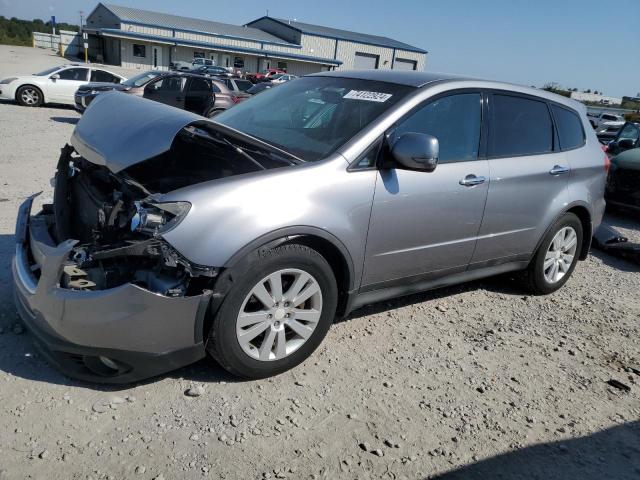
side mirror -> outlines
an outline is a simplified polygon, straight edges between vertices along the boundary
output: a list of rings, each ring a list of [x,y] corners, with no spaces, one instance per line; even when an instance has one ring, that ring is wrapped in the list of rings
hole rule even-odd
[[[55,81],[55,80],[60,79],[60,75],[57,73],[56,73],[52,75],[51,74],[50,79],[51,79]]]
[[[411,170],[430,172],[434,171],[438,163],[439,151],[439,143],[437,138],[427,134],[408,132],[401,135],[393,145],[391,149],[391,154],[397,163],[404,168]]]
[[[617,147],[623,150],[627,150],[635,148],[636,144],[636,141],[632,139],[626,138],[622,139],[617,142]]]

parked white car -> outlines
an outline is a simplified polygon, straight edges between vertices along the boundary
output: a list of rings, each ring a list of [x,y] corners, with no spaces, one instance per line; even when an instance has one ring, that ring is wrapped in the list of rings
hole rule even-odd
[[[45,103],[54,103],[74,105],[74,95],[79,86],[90,82],[113,83],[120,83],[127,79],[121,76],[103,69],[77,64],[70,64],[51,68],[35,74],[18,76],[7,78],[0,81],[0,99],[14,100],[19,104],[25,106],[39,106]]]
[[[275,84],[279,84],[288,82],[297,78],[299,78],[295,75],[287,74],[277,74],[272,76],[269,80],[270,81]]]
[[[609,113],[602,112],[597,114],[588,112],[587,117],[589,121],[594,129],[599,129],[604,122],[625,122],[624,118],[620,115]]]

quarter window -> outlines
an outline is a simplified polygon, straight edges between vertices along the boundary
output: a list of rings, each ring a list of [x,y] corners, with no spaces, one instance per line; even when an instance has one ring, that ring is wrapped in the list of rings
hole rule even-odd
[[[69,68],[59,72],[60,79],[64,80],[85,81],[87,80],[88,69],[84,68]]]
[[[402,122],[396,129],[396,138],[407,132],[414,132],[428,134],[437,138],[439,142],[439,163],[475,160],[478,156],[481,121],[481,98],[479,93],[461,93],[440,98],[419,109]]]
[[[547,104],[544,102],[521,97],[493,94],[491,105],[491,132],[489,138],[489,157],[503,157],[539,154],[553,151],[553,128]]]
[[[133,56],[136,57],[146,57],[146,46],[142,44],[133,44]]]
[[[580,147],[584,144],[585,140],[584,129],[583,131],[582,123],[578,115],[569,110],[556,105],[552,105],[553,112],[559,137],[561,150],[568,150]]]

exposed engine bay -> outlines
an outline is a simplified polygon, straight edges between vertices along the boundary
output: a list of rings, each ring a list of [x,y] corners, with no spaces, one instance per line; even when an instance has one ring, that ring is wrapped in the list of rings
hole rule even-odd
[[[135,162],[124,169],[113,171],[108,163],[104,165],[89,161],[77,153],[73,146],[68,145],[63,148],[54,181],[54,204],[43,212],[51,235],[58,243],[70,239],[77,240],[63,274],[61,286],[73,289],[103,290],[116,287],[125,283],[133,283],[154,292],[169,296],[199,295],[219,273],[218,268],[193,264],[163,240],[162,234],[175,227],[187,214],[192,206],[189,202],[161,202],[162,194],[195,184],[231,176],[295,164],[293,160],[286,158],[276,151],[234,138],[232,143],[223,133],[200,126],[198,121],[179,130],[168,150],[150,158]]]
[[[60,286],[64,288],[98,290],[113,288],[126,283],[133,283],[157,293],[168,296],[184,296],[200,294],[217,274],[217,268],[195,265],[184,258],[161,238],[160,234],[169,229],[189,212],[190,204],[186,202],[161,203],[156,201],[159,195],[151,193],[125,173],[114,174],[106,167],[91,163],[76,154],[71,146],[63,148],[55,179],[54,207],[45,212],[52,236],[59,242],[69,239],[79,240],[64,268]]]

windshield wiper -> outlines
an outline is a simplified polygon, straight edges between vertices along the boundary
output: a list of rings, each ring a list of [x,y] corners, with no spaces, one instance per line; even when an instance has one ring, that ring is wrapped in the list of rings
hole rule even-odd
[[[240,147],[234,144],[227,139],[221,135],[213,136],[208,132],[192,126],[184,128],[193,136],[197,136],[211,141],[221,141],[234,150],[238,153],[242,155],[252,163],[262,170],[266,170],[267,168]]]

